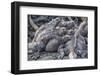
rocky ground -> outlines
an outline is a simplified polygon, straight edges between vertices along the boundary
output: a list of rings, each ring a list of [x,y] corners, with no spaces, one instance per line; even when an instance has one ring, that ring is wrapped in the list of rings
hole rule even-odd
[[[28,59],[29,61],[34,60],[50,60],[65,59],[69,59],[74,58],[72,59],[84,58],[88,58],[88,48],[87,50],[88,46],[88,22],[87,24],[88,20],[87,17],[75,17],[59,16],[49,16],[33,15],[28,15]]]

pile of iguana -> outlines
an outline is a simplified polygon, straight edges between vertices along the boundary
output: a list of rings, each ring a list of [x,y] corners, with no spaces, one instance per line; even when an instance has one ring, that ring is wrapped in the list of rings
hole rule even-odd
[[[56,53],[55,52],[57,53],[56,58],[57,59],[63,59],[65,55],[66,56],[70,59],[79,58],[87,58],[88,56],[87,52],[88,44],[88,29],[87,18],[85,17],[57,17],[54,18],[50,21],[41,25],[40,27],[34,23],[34,21],[30,15],[29,18],[29,22],[32,27],[35,31],[35,34],[32,41],[28,44],[28,48],[29,52],[31,49],[32,54],[31,56],[33,60],[38,60],[40,57],[42,52],[48,53],[46,52],[54,53],[52,52]],[[37,20],[39,20],[38,18]]]

